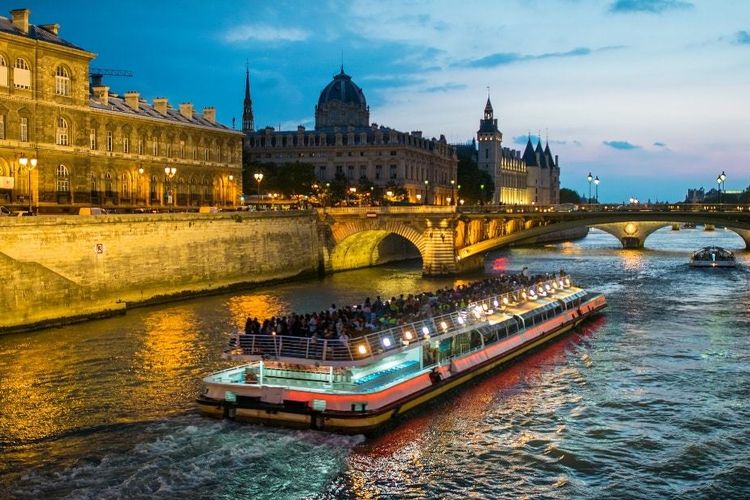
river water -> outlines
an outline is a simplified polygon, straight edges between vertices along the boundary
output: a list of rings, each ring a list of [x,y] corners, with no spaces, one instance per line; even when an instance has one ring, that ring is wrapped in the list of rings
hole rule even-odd
[[[578,242],[497,252],[488,257],[485,274],[529,268],[536,273],[566,269],[580,285],[605,293],[610,304],[605,314],[552,344],[404,419],[399,425],[372,438],[280,429],[203,419],[193,406],[204,374],[228,365],[220,356],[229,332],[243,325],[247,314],[266,316],[289,310],[313,311],[334,303],[355,303],[367,295],[389,296],[441,287],[455,280],[424,280],[418,263],[400,264],[238,293],[134,310],[124,316],[33,333],[0,337],[0,498],[379,498],[499,498],[504,497],[557,498],[750,497],[750,255],[737,251],[742,266],[734,270],[694,270],[686,265],[692,250],[712,244],[740,250],[743,241],[730,231],[672,230],[666,228],[649,237],[645,251],[621,250],[615,238],[596,230]]]

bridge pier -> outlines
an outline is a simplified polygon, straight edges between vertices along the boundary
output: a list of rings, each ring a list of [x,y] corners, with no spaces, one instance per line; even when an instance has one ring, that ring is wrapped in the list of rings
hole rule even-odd
[[[422,251],[423,275],[428,276],[439,276],[453,274],[457,273],[457,264],[455,252],[454,235],[454,230],[448,219],[432,220],[428,219],[426,228],[422,235],[423,247]]]
[[[732,228],[731,230],[738,234],[743,240],[745,244],[745,249],[749,251],[750,251],[750,230],[746,229],[736,229]]]
[[[646,238],[651,234],[660,228],[670,226],[671,222],[624,222],[620,223],[600,224],[592,226],[615,236],[620,242],[624,249],[638,249],[643,248]]]

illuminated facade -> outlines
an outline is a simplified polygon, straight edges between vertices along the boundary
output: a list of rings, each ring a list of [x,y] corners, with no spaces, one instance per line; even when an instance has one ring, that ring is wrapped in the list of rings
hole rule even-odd
[[[320,182],[332,181],[338,176],[355,187],[361,180],[367,180],[380,187],[397,186],[405,190],[410,202],[449,205],[458,162],[454,148],[448,144],[444,137],[428,139],[419,131],[408,133],[369,123],[369,109],[363,92],[342,69],[322,91],[315,110],[316,127],[313,131],[301,126],[295,131],[276,131],[271,127],[247,133],[245,147],[251,163],[285,163],[300,162],[314,165],[315,175]],[[244,172],[251,176],[253,172]]]
[[[241,189],[242,134],[216,122],[214,108],[204,108],[202,113],[194,112],[192,104],[182,102],[176,110],[163,98],[155,98],[150,105],[135,91],[118,96],[101,83],[101,75],[93,75],[89,85],[90,63],[95,55],[60,38],[58,25],[33,25],[29,23],[29,9],[11,11],[11,18],[0,17],[0,204],[18,208],[34,207],[43,212],[73,212],[83,205],[130,209],[141,207],[195,207],[203,205],[233,205],[238,202]]]
[[[478,141],[477,159],[479,168],[487,172],[494,181],[493,203],[529,205],[534,204],[559,204],[559,165],[557,156],[552,155],[548,143],[543,150],[540,141],[534,149],[529,137],[524,153],[502,146],[502,133],[498,127],[498,121],[494,116],[492,105],[488,98],[477,135]]]

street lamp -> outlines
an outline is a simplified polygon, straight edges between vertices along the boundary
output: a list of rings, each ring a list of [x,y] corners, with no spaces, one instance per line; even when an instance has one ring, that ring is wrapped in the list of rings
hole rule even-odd
[[[591,172],[589,172],[587,178],[589,185],[588,200],[588,204],[592,203],[591,202],[591,183],[593,179]]]
[[[421,203],[422,196],[421,193],[417,193],[416,196],[417,203]]]
[[[428,204],[429,183],[429,182],[430,181],[426,179],[424,180],[425,188],[425,192],[424,201],[425,205]]]
[[[480,204],[483,205],[484,201],[484,189],[485,185],[484,184],[480,184]]]
[[[599,203],[598,200],[598,186],[600,182],[600,180],[598,176],[596,176],[594,180],[595,186],[595,190],[596,195],[595,199],[597,204]]]
[[[167,182],[168,192],[167,190],[168,196],[168,203],[171,196],[172,207],[174,208],[176,200],[175,193],[172,192],[172,188],[171,181],[175,177],[177,169],[176,167],[165,167],[164,171],[166,176]]]
[[[258,187],[258,192],[257,190],[258,197],[256,201],[256,205],[259,205],[261,200],[261,195],[260,184],[264,177],[263,173],[258,172],[254,174],[254,177],[257,183]]]
[[[225,196],[225,205],[227,204],[231,206],[232,205],[234,204],[233,182],[234,178],[233,174],[228,174],[228,178],[230,185],[228,186],[229,190],[229,196],[230,200],[226,200],[226,193]],[[229,201],[229,203],[226,202]]]
[[[29,166],[28,173],[28,183],[29,205],[29,215],[33,214],[33,206],[32,175],[32,171],[37,165],[38,160],[35,158],[30,159],[24,156],[21,156],[18,161],[21,166],[24,167]]]
[[[725,181],[727,176],[726,175],[724,171],[722,171],[722,173],[717,177],[718,189],[718,202],[720,205],[722,201],[721,198],[722,189],[723,187],[725,192]]]
[[[451,197],[449,200],[449,206],[451,203],[450,199],[456,200],[455,189],[455,187],[456,183],[454,179],[451,179],[450,184],[451,182],[451,188],[452,194],[451,192]]]
[[[136,196],[135,203],[138,205],[141,192],[141,178],[145,171],[143,167],[141,165],[137,170],[138,175],[137,179],[137,183]]]

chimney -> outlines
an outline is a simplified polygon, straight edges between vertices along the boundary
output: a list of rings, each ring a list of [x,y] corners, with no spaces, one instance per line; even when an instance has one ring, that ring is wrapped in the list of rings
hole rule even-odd
[[[29,28],[29,23],[30,9],[16,9],[10,11],[12,18],[12,25],[18,28],[23,32],[28,34]]]
[[[109,91],[109,86],[94,86],[93,91],[95,98],[105,105],[108,105]]]
[[[139,104],[140,94],[135,91],[127,91],[124,95],[124,99],[127,106],[137,111],[139,108]]]
[[[559,168],[559,166],[558,155],[555,155],[555,166]]]
[[[160,97],[155,97],[153,100],[153,108],[159,113],[163,115],[167,115],[168,103],[168,99]]]
[[[56,36],[59,36],[59,32],[60,26],[59,24],[46,24],[44,25],[39,25],[39,27],[43,29]]]
[[[192,103],[181,103],[179,107],[179,111],[182,116],[190,120],[192,119],[193,115],[193,107]]]
[[[214,107],[204,107],[203,110],[203,115],[204,119],[211,123],[215,123],[216,117],[216,111]]]

